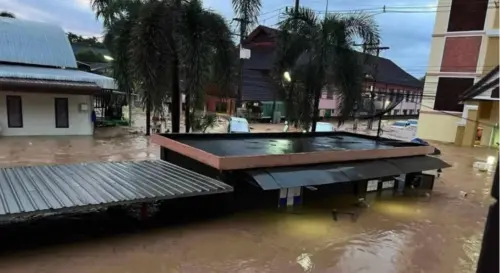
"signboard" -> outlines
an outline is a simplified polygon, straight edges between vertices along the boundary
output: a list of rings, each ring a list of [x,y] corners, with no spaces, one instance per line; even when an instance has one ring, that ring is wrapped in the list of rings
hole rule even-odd
[[[395,185],[395,180],[389,180],[387,181],[383,181],[382,184],[382,189],[393,189]]]
[[[366,191],[369,192],[376,191],[378,190],[378,186],[379,180],[368,180],[367,184],[367,188]]]

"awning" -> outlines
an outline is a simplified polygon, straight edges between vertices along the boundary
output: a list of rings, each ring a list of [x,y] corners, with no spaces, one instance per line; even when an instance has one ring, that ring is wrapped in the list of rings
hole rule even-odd
[[[272,190],[284,188],[304,186],[312,186],[337,183],[356,181],[393,176],[410,173],[443,168],[450,167],[450,165],[434,157],[422,156],[417,157],[384,159],[367,161],[351,162],[335,164],[324,164],[313,166],[309,166],[278,168],[270,168],[246,171],[259,185],[264,190]]]
[[[85,163],[80,164],[1,168],[0,173],[0,215],[17,215],[50,212],[70,212],[85,209],[152,201],[202,195],[230,192],[234,189],[229,185],[161,160],[154,161]]]
[[[79,82],[92,83],[97,85],[102,89],[116,90],[117,86],[113,78],[103,76],[74,69],[52,68],[17,65],[10,65],[4,64],[0,66],[0,78],[20,79],[41,80],[55,81],[72,82]]]
[[[452,166],[438,158],[429,156],[421,156],[417,157],[411,157],[401,158],[387,159],[386,161],[392,164],[402,171],[402,173],[408,173],[424,171],[441,169],[450,167]]]

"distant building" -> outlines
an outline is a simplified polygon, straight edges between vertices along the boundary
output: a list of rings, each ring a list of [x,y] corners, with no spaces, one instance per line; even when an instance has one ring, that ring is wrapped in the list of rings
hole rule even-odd
[[[403,102],[394,109],[390,115],[395,116],[418,116],[420,109],[420,102],[422,98],[422,83],[417,79],[405,71],[389,59],[373,56],[368,56],[370,64],[365,67],[366,78],[365,83],[366,96],[367,97],[372,87],[376,94],[375,101],[375,108],[380,110],[399,97],[404,97]],[[264,26],[258,26],[249,36],[244,43],[244,47],[251,49],[251,58],[244,63],[242,94],[242,100],[245,102],[256,103],[262,105],[263,112],[261,114],[261,118],[271,118],[271,108],[273,103],[276,86],[270,77],[270,72],[273,66],[278,30]],[[339,115],[339,107],[340,101],[336,98],[334,90],[325,90],[322,93],[319,106],[320,110],[320,116],[327,117],[333,117]],[[277,111],[284,111],[283,103],[282,99],[278,97],[277,102]],[[377,72],[372,68],[378,64]]]
[[[2,36],[0,43],[0,135],[9,136],[38,135],[92,135],[93,131],[91,119],[91,113],[93,109],[93,97],[107,91],[116,89],[115,81],[111,78],[78,70],[78,66],[70,44],[66,35],[61,27],[41,22],[34,22],[0,17],[0,32]]]
[[[439,0],[435,23],[430,56],[424,89],[424,96],[417,134],[421,138],[469,146],[480,144],[484,146],[496,145],[494,139],[498,137],[498,90],[495,97],[491,97],[494,93],[464,98],[464,94],[499,65],[499,18],[498,1],[490,0],[465,1],[459,0]]]

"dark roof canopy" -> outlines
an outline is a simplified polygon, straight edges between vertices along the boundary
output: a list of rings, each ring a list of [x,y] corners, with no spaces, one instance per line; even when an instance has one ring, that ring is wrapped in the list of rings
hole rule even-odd
[[[480,80],[472,86],[463,92],[460,96],[460,100],[463,101],[470,100],[477,96],[481,95],[483,93],[488,90],[491,90],[490,98],[499,98],[499,66],[497,66],[492,70]]]

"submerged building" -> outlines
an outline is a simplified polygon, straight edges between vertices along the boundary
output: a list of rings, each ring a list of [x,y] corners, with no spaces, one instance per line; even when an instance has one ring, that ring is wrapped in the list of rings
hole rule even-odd
[[[72,48],[66,35],[61,27],[47,23],[0,17],[0,135],[7,136],[56,135],[93,135],[93,129],[91,115],[93,108],[94,96],[116,89],[114,79],[107,77],[79,70]]]

